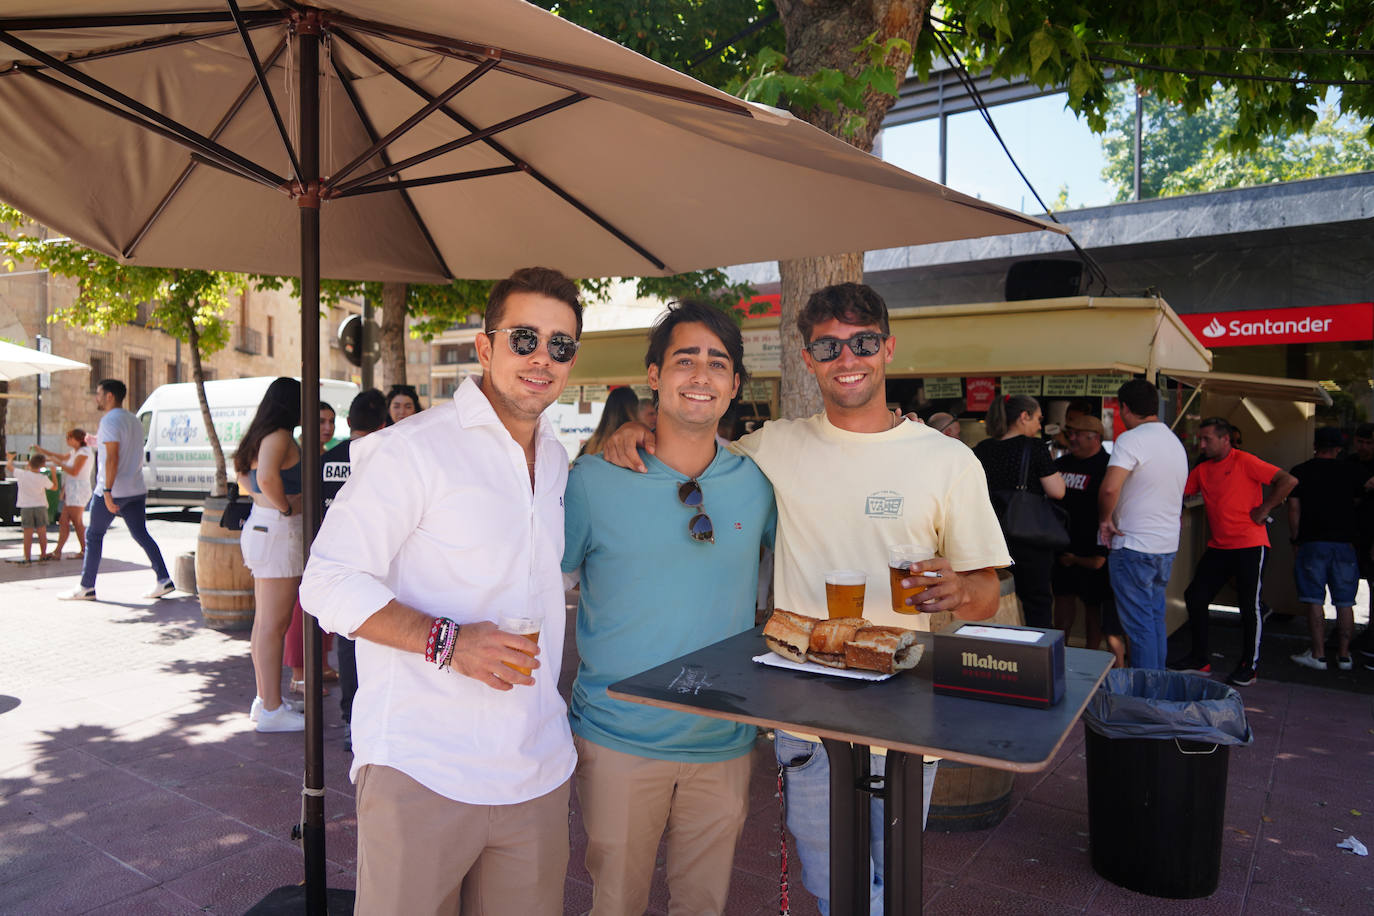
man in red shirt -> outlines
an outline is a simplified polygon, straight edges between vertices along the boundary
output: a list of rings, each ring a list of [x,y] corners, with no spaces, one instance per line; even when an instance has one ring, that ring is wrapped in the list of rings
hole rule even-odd
[[[1270,545],[1266,525],[1274,509],[1286,499],[1298,480],[1283,470],[1233,446],[1234,429],[1224,418],[1214,417],[1203,420],[1198,433],[1198,444],[1203,460],[1189,474],[1184,491],[1185,496],[1202,493],[1210,531],[1208,543],[1185,594],[1193,647],[1189,654],[1169,668],[1210,675],[1208,648],[1209,604],[1227,582],[1234,578],[1243,630],[1242,657],[1226,683],[1243,687],[1255,682],[1262,624],[1259,607],[1262,568]]]

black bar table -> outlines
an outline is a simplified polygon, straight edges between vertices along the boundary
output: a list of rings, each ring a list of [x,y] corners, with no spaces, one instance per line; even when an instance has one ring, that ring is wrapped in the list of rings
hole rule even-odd
[[[922,754],[1016,772],[1035,772],[1047,768],[1113,662],[1109,652],[1066,648],[1065,699],[1050,709],[1035,709],[934,694],[931,679],[932,635],[917,633],[926,651],[919,666],[884,681],[865,681],[766,666],[751,661],[765,650],[760,626],[611,685],[609,695],[617,699],[821,737],[831,768],[830,839],[832,908],[838,913],[869,913],[869,796],[876,794],[884,800],[884,909],[887,916],[911,916],[922,912]],[[883,788],[876,788],[869,776],[870,747],[888,748]]]

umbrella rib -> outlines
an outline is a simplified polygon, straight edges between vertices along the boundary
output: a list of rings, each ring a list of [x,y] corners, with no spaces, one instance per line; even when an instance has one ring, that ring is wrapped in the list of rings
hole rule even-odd
[[[395,175],[404,169],[418,165],[496,134],[524,124],[589,98],[581,93],[573,93],[558,100],[528,111],[433,148],[339,185],[329,181],[324,188],[325,192],[344,192],[366,185],[378,179]]]
[[[330,54],[329,60],[336,76],[360,123],[371,142],[376,142],[378,134],[363,108],[350,81],[341,68],[336,55]],[[430,232],[420,215],[409,193],[403,189],[399,189],[401,199],[444,276],[452,279],[453,275]],[[377,153],[384,163],[389,164],[391,160],[385,150]]]
[[[519,165],[528,175],[610,234],[660,269],[666,269],[666,264],[610,222],[520,157],[516,155],[495,139],[486,138],[482,142],[513,164]],[[347,32],[336,29],[334,34],[398,82],[423,99],[431,99],[430,94],[416,82],[403,74],[397,67]],[[466,130],[473,131],[476,126],[446,104],[438,110]]]
[[[191,150],[205,162],[278,191],[286,191],[286,181],[255,164],[251,170],[220,156],[217,151],[218,145],[204,146],[191,141],[177,133],[122,109],[110,102],[65,83],[38,69],[24,69],[26,74],[49,85],[58,90],[71,95],[186,149]]]
[[[498,60],[490,59],[483,62],[434,99],[429,102],[382,138],[377,140],[366,150],[329,178],[329,183],[336,184],[340,182],[365,162],[386,148],[448,101],[474,83],[479,78],[498,64]]]
[[[329,17],[332,23],[345,25],[357,31],[392,40],[403,40],[408,44],[421,43],[425,49],[458,56],[464,59],[497,57],[504,63],[513,63],[589,79],[648,94],[666,97],[746,117],[752,117],[751,111],[744,103],[718,97],[707,93],[602,70],[536,56],[403,27],[388,25],[338,14]],[[501,69],[519,77],[519,71]]]
[[[254,47],[244,19],[236,0],[226,0],[229,9],[260,88],[273,118],[279,135],[290,162],[297,183],[304,186],[301,167],[296,151],[293,147],[275,99],[268,83],[264,69]]]
[[[403,180],[389,181],[378,184],[362,186],[333,195],[334,198],[342,198],[393,190],[414,188],[514,173],[524,171],[521,166],[512,164],[503,166]]]
[[[139,27],[141,26],[199,24],[230,21],[230,16],[223,12],[204,11],[204,12],[130,14],[0,18],[0,30],[27,31],[52,31],[72,29]],[[280,21],[284,15],[280,12],[261,10],[245,14],[246,19],[252,21]]]
[[[6,32],[0,30],[0,41],[42,62],[95,92],[142,116],[142,119],[130,119],[147,129],[152,129],[152,121],[184,144],[189,144],[208,156],[232,163],[240,170],[245,170],[263,181],[270,181],[275,186],[285,185],[286,181],[265,168],[214,142],[167,116],[143,104],[108,85],[53,57]],[[63,85],[45,74],[30,70],[32,76],[44,79],[56,85]]]
[[[229,28],[215,31],[186,35],[178,35],[162,37],[107,50],[99,51],[83,55],[72,55],[65,59],[69,63],[87,63],[150,50],[203,41],[235,34],[236,28]],[[247,25],[251,31],[280,24],[281,17],[268,20],[254,20]],[[0,77],[7,76],[22,72],[24,68],[16,63],[10,67],[0,71]],[[46,69],[46,65],[31,65],[26,69]]]
[[[123,256],[128,259],[133,257],[138,246],[192,173],[198,163],[193,157],[127,245],[122,251]],[[209,136],[215,140],[226,128],[251,95],[256,84],[255,80],[250,80]],[[266,59],[266,66],[271,67],[284,51],[288,38],[284,35]]]

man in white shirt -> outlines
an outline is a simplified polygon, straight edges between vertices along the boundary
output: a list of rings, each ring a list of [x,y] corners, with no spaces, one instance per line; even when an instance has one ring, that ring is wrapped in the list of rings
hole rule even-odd
[[[804,419],[771,421],[732,444],[730,449],[753,459],[772,483],[779,512],[774,581],[777,607],[817,617],[827,616],[823,576],[826,569],[855,568],[867,573],[863,617],[879,625],[929,630],[929,612],[952,611],[960,619],[983,619],[994,615],[1000,595],[995,569],[1011,563],[989,496],[982,466],[966,445],[922,424],[898,419],[886,407],[885,370],[895,351],[886,304],[870,286],[846,282],[815,292],[798,318],[807,368],[817,378],[825,412]],[[777,731],[774,751],[784,771],[788,826],[797,842],[804,886],[817,897],[821,913],[829,913],[829,760],[817,737]],[[902,588],[935,583],[906,601],[902,613],[891,608],[887,547],[916,543],[934,548],[936,557],[912,566],[913,573],[934,572],[941,578],[908,577]],[[655,443],[642,426],[627,424],[607,443],[606,460],[642,471],[646,467],[634,447],[641,442],[651,451]],[[875,800],[872,811],[870,913],[882,913],[884,855],[880,803]],[[928,810],[936,766],[931,760],[924,771],[924,808]],[[869,761],[872,774],[885,773],[885,751],[879,748]]]
[[[160,550],[146,528],[146,503],[147,489],[143,479],[144,431],[137,417],[122,406],[128,391],[126,385],[117,379],[104,379],[97,385],[96,408],[104,413],[97,431],[97,474],[80,585],[58,597],[68,600],[94,600],[96,579],[101,561],[105,533],[116,517],[123,519],[132,537],[145,553],[157,578],[157,584],[144,597],[159,598],[175,590]]]
[[[1164,669],[1167,655],[1166,606],[1165,592],[1179,541],[1183,489],[1188,476],[1188,457],[1179,439],[1158,417],[1158,391],[1145,379],[1134,379],[1123,384],[1118,391],[1119,408],[1127,431],[1118,436],[1099,493],[1099,541],[1111,549],[1108,566],[1120,623],[1128,641],[1130,667]]]
[[[556,690],[564,640],[565,609],[560,566],[564,541],[563,498],[569,460],[542,411],[557,399],[569,376],[582,326],[576,285],[554,270],[527,267],[494,286],[476,347],[484,375],[464,380],[451,400],[353,444],[351,476],[332,504],[314,544],[302,583],[302,600],[325,629],[355,639],[360,686],[353,705],[352,732],[359,823],[356,913],[486,912],[559,916],[569,850],[568,797],[575,756],[564,703]],[[501,616],[541,619],[538,643],[497,629]]]

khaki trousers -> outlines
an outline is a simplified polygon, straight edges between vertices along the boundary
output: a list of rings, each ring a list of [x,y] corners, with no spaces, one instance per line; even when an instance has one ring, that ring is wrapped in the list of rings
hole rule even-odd
[[[647,907],[659,840],[666,833],[666,861],[670,916],[704,916],[721,913],[725,908],[735,848],[747,815],[751,754],[727,761],[695,764],[651,759],[612,750],[574,736],[579,760],[575,776],[584,824],[588,834],[586,865],[593,881],[592,916],[641,916]]]
[[[569,855],[568,782],[545,795],[520,804],[488,806],[461,803],[432,792],[397,769],[368,764],[359,770],[356,785],[358,831],[357,893],[354,913],[360,916],[404,914],[460,914],[472,916],[562,916],[564,886]]]

